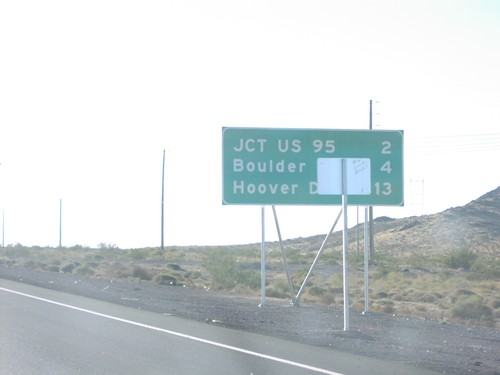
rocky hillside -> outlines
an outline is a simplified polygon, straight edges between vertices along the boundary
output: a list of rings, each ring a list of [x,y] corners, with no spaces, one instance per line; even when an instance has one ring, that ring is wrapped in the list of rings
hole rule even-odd
[[[381,217],[374,220],[375,242],[376,253],[394,256],[405,256],[413,254],[428,256],[444,254],[453,250],[467,249],[483,255],[494,256],[499,253],[500,247],[500,186],[464,206],[451,208],[436,214],[397,219]],[[324,239],[324,235],[313,236],[313,237],[290,240],[289,245],[312,249],[318,249]],[[342,245],[342,236],[336,231],[328,242],[327,247],[336,248]],[[350,245],[351,250],[357,247],[356,238],[356,227],[349,229]],[[363,223],[359,229],[361,244],[363,241]]]
[[[477,253],[492,255],[500,249],[500,187],[471,202],[464,206],[451,208],[437,214],[406,218],[397,220],[386,218],[380,218],[375,221],[375,245],[377,250],[394,255],[419,252],[425,255],[426,254],[447,252],[451,250],[466,249],[472,250]]]

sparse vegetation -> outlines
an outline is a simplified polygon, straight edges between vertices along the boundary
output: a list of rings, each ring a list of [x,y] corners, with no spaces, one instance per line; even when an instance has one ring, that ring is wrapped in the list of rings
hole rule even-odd
[[[162,252],[157,248],[121,250],[113,246],[100,246],[96,250],[87,247],[57,248],[33,248],[17,245],[0,249],[0,263],[8,266],[17,265],[27,268],[52,272],[70,273],[81,276],[119,278],[157,283],[161,285],[172,286],[210,287],[217,290],[234,291],[255,296],[260,295],[260,269],[259,248],[258,244],[241,247],[170,248]],[[472,324],[495,326],[500,318],[500,264],[498,259],[476,253],[470,250],[458,249],[447,253],[442,258],[417,256],[401,257],[379,255],[376,265],[370,265],[370,309],[378,312],[428,317],[435,319],[445,319]],[[337,250],[334,246],[326,251],[326,257],[317,264],[322,271],[313,274],[300,298],[304,302],[341,307],[343,302],[342,275],[338,260]],[[275,248],[268,264],[266,294],[269,298],[291,299],[290,289],[283,266],[280,250]],[[352,309],[364,310],[364,278],[360,260],[351,262],[350,291]],[[312,256],[303,257],[298,249],[290,249],[288,259],[294,291],[298,291],[310,265],[302,260]],[[295,246],[303,246],[303,241]]]
[[[450,209],[441,214],[417,218],[376,220],[377,234],[376,257],[370,266],[369,303],[370,310],[393,314],[408,315],[475,324],[497,326],[500,320],[500,260],[497,255],[500,245],[498,225],[482,225],[481,214],[488,211],[488,223],[494,222],[492,211],[478,200],[471,203],[467,208]],[[36,270],[73,274],[81,276],[129,279],[135,282],[152,282],[167,286],[185,286],[217,289],[256,296],[260,294],[260,244],[205,247],[201,246],[160,248],[122,249],[112,244],[101,243],[95,248],[78,245],[69,248],[31,247],[15,244],[0,249],[0,265],[18,266]],[[317,304],[343,306],[342,273],[342,249],[341,236],[334,234],[326,244],[320,259],[300,298],[304,302]],[[320,235],[286,241],[284,248],[295,294],[299,289],[324,238]],[[283,258],[279,244],[275,242],[267,244],[266,295],[271,298],[291,299],[290,289],[283,265]],[[364,310],[364,280],[362,256],[358,256],[353,228],[350,237],[350,300],[353,309]],[[489,196],[488,205],[495,201]]]

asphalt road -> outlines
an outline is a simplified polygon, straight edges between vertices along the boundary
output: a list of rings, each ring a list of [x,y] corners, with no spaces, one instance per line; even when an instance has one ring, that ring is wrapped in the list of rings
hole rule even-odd
[[[0,374],[240,374],[437,374],[398,364],[334,351],[329,349],[305,345],[290,341],[218,327],[216,323],[207,324],[104,302],[15,282],[0,279]]]

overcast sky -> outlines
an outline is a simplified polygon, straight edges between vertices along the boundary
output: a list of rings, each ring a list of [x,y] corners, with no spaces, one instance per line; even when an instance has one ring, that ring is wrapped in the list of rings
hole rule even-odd
[[[367,129],[369,125],[369,99],[374,99],[374,129],[405,131],[405,207],[375,207],[375,216],[403,217],[433,213],[468,203],[500,185],[497,163],[500,157],[500,2],[494,0],[370,1],[294,0],[236,1],[147,1],[21,1],[0,2],[0,204],[5,220],[5,244],[59,245],[59,201],[63,202],[63,246],[113,244],[123,248],[160,245],[162,151],[166,151],[165,180],[165,245],[215,245],[259,242],[261,238],[260,206],[222,206],[221,127]],[[276,209],[284,239],[327,233],[339,210],[338,206],[281,206]],[[266,235],[269,240],[277,239],[270,207],[266,209]],[[350,225],[356,224],[357,207],[349,208]]]

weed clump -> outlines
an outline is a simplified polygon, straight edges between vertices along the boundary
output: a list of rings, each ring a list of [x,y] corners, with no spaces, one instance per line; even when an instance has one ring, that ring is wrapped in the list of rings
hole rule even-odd
[[[85,264],[78,266],[74,271],[76,274],[84,276],[94,276],[95,274],[95,272],[90,264],[86,263]]]
[[[444,262],[446,266],[453,269],[457,269],[461,268],[468,271],[477,259],[477,254],[472,251],[468,249],[461,249],[452,251],[445,257]]]
[[[260,274],[254,270],[248,269],[236,259],[236,257],[233,252],[220,249],[216,249],[208,252],[205,256],[203,264],[209,273],[215,287],[221,289],[230,290],[243,285],[252,289],[258,289],[260,285]]]
[[[374,301],[373,306],[373,310],[381,312],[391,314],[395,312],[395,306],[394,302],[388,299],[382,299]]]
[[[177,286],[177,284],[178,282],[176,277],[170,274],[166,273],[162,274],[160,274],[155,276],[154,281],[159,284],[162,285]]]
[[[74,268],[75,268],[75,264],[71,263],[66,263],[68,264],[63,265],[60,269],[61,272],[66,273],[72,273]]]
[[[479,322],[488,323],[494,323],[493,316],[493,311],[490,307],[485,304],[483,299],[479,296],[475,295],[468,295],[466,294],[459,297],[451,308],[450,312],[452,318],[455,318],[463,320],[474,320]]]
[[[481,259],[477,259],[471,266],[469,276],[470,279],[483,280],[494,280],[500,278],[500,260],[496,259],[492,260]]]
[[[135,266],[132,271],[132,277],[137,278],[141,280],[144,280],[148,281],[152,279],[152,277],[148,270],[147,270],[144,268],[139,266]]]

